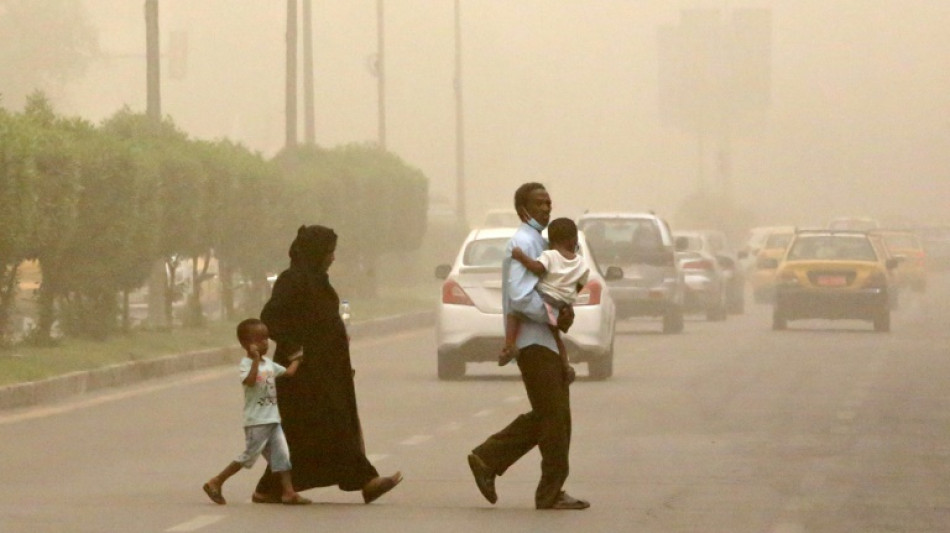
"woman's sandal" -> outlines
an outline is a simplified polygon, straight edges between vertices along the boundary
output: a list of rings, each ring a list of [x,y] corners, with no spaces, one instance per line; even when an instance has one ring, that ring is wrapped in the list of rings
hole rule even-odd
[[[281,500],[281,503],[285,505],[305,505],[312,504],[313,501],[298,494],[291,499],[287,500]]]
[[[282,503],[279,497],[267,495],[260,495],[256,492],[252,494],[252,503],[271,504]]]
[[[362,492],[364,503],[369,504],[391,490],[403,480],[401,472],[397,472],[389,477],[377,477],[371,480],[363,487]]]

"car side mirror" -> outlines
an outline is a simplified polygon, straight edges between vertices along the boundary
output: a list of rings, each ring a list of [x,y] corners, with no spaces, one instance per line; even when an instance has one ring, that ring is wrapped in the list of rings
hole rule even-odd
[[[891,257],[893,258],[888,258],[885,263],[885,265],[888,270],[892,270],[898,266],[900,262],[900,258]]]
[[[452,266],[447,264],[438,265],[435,269],[435,277],[442,280],[446,279],[451,271]]]
[[[777,269],[778,265],[778,259],[772,258],[760,258],[757,263],[758,269]]]
[[[675,240],[675,251],[683,251],[687,250],[689,245],[689,241],[687,237],[677,237]]]
[[[606,281],[614,281],[618,280],[623,279],[624,275],[623,271],[620,267],[616,266],[608,266],[605,273],[604,277]]]
[[[722,268],[727,269],[733,269],[735,266],[733,259],[727,256],[717,256],[717,261]]]

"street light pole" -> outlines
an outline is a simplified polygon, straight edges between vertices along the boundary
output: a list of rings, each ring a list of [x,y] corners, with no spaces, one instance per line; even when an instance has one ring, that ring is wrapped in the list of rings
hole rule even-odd
[[[455,77],[454,81],[456,125],[456,215],[460,224],[464,226],[466,222],[465,177],[464,136],[462,77],[461,34],[460,11],[460,0],[454,0],[455,49]]]
[[[312,0],[303,0],[302,13],[303,66],[304,70],[303,91],[304,111],[305,141],[306,145],[315,145],[314,74],[312,25]]]
[[[377,76],[378,108],[378,142],[379,146],[382,150],[386,150],[387,145],[386,140],[386,120],[385,97],[385,53],[384,39],[385,35],[384,26],[384,0],[377,0],[377,52],[375,70]]]

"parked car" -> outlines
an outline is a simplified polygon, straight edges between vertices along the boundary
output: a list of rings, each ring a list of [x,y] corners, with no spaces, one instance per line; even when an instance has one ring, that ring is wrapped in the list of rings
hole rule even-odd
[[[502,313],[502,260],[510,254],[506,247],[517,228],[486,228],[472,230],[463,243],[453,264],[436,266],[436,277],[443,279],[442,296],[436,310],[437,373],[440,379],[455,379],[464,376],[468,362],[496,362],[504,342],[504,319]],[[568,333],[563,335],[571,362],[587,364],[590,377],[596,379],[607,379],[613,374],[614,340],[616,311],[606,279],[619,278],[624,274],[617,268],[602,270],[592,255],[583,232],[579,232],[579,252],[588,260],[591,270],[588,281],[574,305],[575,320]]]
[[[704,312],[709,321],[719,321],[727,319],[727,303],[725,274],[716,257],[710,250],[704,233],[700,231],[674,231],[674,239],[683,250],[677,253],[678,260],[685,279],[686,289],[684,296],[684,313]]]
[[[890,330],[890,313],[895,297],[892,272],[899,262],[893,258],[887,258],[883,249],[874,243],[866,232],[817,230],[804,231],[800,230],[794,236],[782,260],[777,265],[773,319],[773,330],[785,330],[789,320],[812,318],[837,319],[860,319],[872,321],[875,331],[886,332]]]
[[[747,276],[752,287],[753,299],[756,303],[771,303],[774,299],[774,282],[777,263],[784,255],[788,245],[795,233],[795,226],[773,228],[767,235],[756,256],[753,271]]]
[[[643,316],[662,318],[662,332],[667,333],[679,333],[684,329],[683,308],[686,287],[685,278],[676,257],[676,247],[669,225],[661,218],[651,213],[586,213],[577,220],[578,227],[584,231],[590,244],[592,254],[599,265],[620,267],[623,272],[623,279],[607,280],[620,318]]]

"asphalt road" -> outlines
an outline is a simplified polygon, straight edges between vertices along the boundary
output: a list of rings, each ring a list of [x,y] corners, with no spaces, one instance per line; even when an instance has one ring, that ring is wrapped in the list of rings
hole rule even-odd
[[[534,450],[497,481],[500,500],[494,507],[481,499],[464,460],[470,449],[529,407],[515,369],[469,364],[470,378],[440,383],[435,376],[434,334],[427,328],[383,338],[354,342],[353,355],[368,453],[383,475],[401,469],[406,481],[374,504],[364,506],[358,494],[327,488],[304,492],[318,503],[305,507],[252,504],[249,497],[264,462],[237,474],[224,488],[229,505],[215,506],[204,496],[200,485],[242,450],[241,397],[235,366],[182,375],[77,398],[60,404],[0,413],[0,532],[149,532],[366,531],[407,532],[532,531],[763,532],[767,533],[924,531],[950,531],[950,327],[950,280],[935,279],[928,295],[904,298],[890,334],[873,333],[869,322],[792,321],[787,332],[770,331],[770,307],[747,305],[747,314],[716,323],[688,319],[683,335],[661,335],[656,321],[622,322],[616,343],[615,377],[603,383],[580,378],[572,387],[574,426],[568,492],[593,502],[587,511],[534,511],[533,493],[539,472],[539,454]]]

